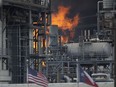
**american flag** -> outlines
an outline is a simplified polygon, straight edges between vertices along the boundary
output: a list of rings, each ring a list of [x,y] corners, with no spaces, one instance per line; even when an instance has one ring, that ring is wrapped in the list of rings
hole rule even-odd
[[[28,68],[28,78],[27,76],[28,82],[30,82],[34,83],[43,87],[48,87],[48,83],[47,79],[41,72],[37,72],[37,71],[30,68]]]

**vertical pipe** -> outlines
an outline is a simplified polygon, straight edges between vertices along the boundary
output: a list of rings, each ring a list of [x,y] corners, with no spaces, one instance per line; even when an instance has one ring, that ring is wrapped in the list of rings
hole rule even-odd
[[[0,42],[1,40],[0,45],[0,55],[3,55],[3,50],[2,52],[3,48],[3,31],[2,33],[3,28],[2,17],[3,19],[2,14],[3,10],[2,9],[2,0],[0,0]],[[0,56],[0,72],[2,68],[2,58]]]
[[[26,75],[26,79],[27,87],[29,87],[29,83],[28,79],[29,79],[28,75],[29,71],[29,61],[30,60],[26,59],[26,72],[27,70]]]
[[[47,29],[46,16],[46,11],[44,14],[44,19],[45,17],[44,21],[45,33],[46,46],[45,52],[46,50],[45,54],[47,55],[47,46],[48,42],[47,41],[47,37],[46,33]]]
[[[39,28],[38,30],[38,55],[39,55],[43,54],[41,52],[41,36],[39,36]],[[40,64],[41,60],[40,58],[38,59],[39,65],[38,69],[39,68],[38,70],[41,71],[41,62]]]
[[[21,32],[20,25],[16,27],[18,27],[18,35],[19,39],[17,40],[19,40],[18,43],[18,52],[19,62],[18,60],[19,64],[18,67],[20,67],[19,74],[20,81],[18,82],[21,82],[21,39],[23,38],[20,38],[21,36]],[[26,50],[26,47],[25,48]]]
[[[29,40],[30,38],[29,43],[29,53],[32,54],[33,54],[34,50],[33,52],[33,30],[30,26],[29,31]],[[30,8],[29,11],[29,24],[32,25],[32,12]]]
[[[61,82],[60,81],[60,72],[61,71],[57,70],[57,83]]]
[[[90,38],[90,30],[88,30],[88,41]]]
[[[76,59],[77,65],[76,66],[76,70],[77,82],[77,87],[79,87],[80,77],[80,63],[78,59]]]
[[[38,28],[38,53],[40,56],[41,52],[41,36],[39,36],[39,34],[40,30]]]
[[[46,34],[47,28],[46,17],[46,13],[45,11],[44,17],[45,19],[44,20],[45,32],[45,36],[46,44],[45,51],[46,63],[46,68],[45,73],[48,78],[48,55],[47,57],[48,51],[48,35]],[[51,22],[51,21],[50,20],[50,22]]]
[[[84,30],[84,38],[85,42],[87,38],[87,32],[86,31],[88,30]]]
[[[45,32],[44,31],[45,35],[44,33],[45,36],[44,38],[46,41],[47,44],[47,36],[46,33],[47,29],[46,20],[46,11],[44,14],[44,26]],[[48,60],[47,57],[47,45],[46,43],[46,45],[45,50],[45,56],[46,60]],[[44,73],[45,74],[47,74],[46,69]],[[47,66],[47,68],[48,68],[48,67]]]
[[[52,0],[49,0],[49,10],[52,11],[52,9],[51,9],[53,5],[52,4]],[[51,22],[52,16],[50,12],[49,17],[50,15],[49,21],[50,23],[49,24],[51,25]]]
[[[62,61],[61,60],[62,64],[62,66],[61,64],[62,70],[61,72],[63,77],[64,73],[64,62],[63,61],[64,57],[62,56],[61,55]]]
[[[98,1],[97,6],[97,32],[99,33],[100,28],[99,21],[99,5],[100,1]]]
[[[34,53],[37,54],[38,47],[37,49],[38,46],[37,45],[38,42],[36,40],[38,39],[37,34],[37,29],[34,29],[34,33],[35,37],[34,35],[35,38],[34,43],[35,41],[34,45],[35,45]]]
[[[26,81],[28,85],[28,69],[29,63],[31,60],[29,62],[28,58],[27,47],[25,48],[26,52],[26,56],[25,60],[26,66],[25,64],[26,68],[25,66],[26,73],[25,75],[26,79],[25,77],[25,83]],[[32,12],[30,8],[29,10],[29,23],[31,26],[32,22]],[[31,42],[29,43],[29,47],[30,53],[29,51],[30,54],[34,52],[33,51],[32,49],[34,49],[30,47],[33,47],[30,45],[33,45],[32,41],[28,41]],[[33,31],[30,27],[29,32],[29,36],[30,34],[29,39],[32,38],[32,31]],[[25,40],[27,41],[29,40]]]
[[[114,87],[116,87],[116,30],[114,28]]]
[[[100,29],[100,23],[99,25],[100,21],[99,23],[100,19],[100,3],[103,3],[103,1],[98,1],[97,6],[97,31],[99,35]]]
[[[46,49],[46,57],[47,58],[46,61],[46,75],[48,78],[48,54],[47,56],[48,52],[48,49]],[[46,36],[46,48],[48,47],[48,36]]]
[[[85,42],[83,40],[82,45],[82,52],[83,60],[85,59],[84,56],[85,58],[85,53],[84,48]]]
[[[68,61],[68,73],[70,73],[70,63]]]
[[[3,9],[2,0],[0,2],[1,4],[0,7],[1,5],[0,10],[1,15],[0,13],[1,21],[1,23],[2,27],[1,25],[2,29],[2,43],[1,48],[2,46],[1,51],[2,49],[1,55],[3,55],[3,50],[4,52],[3,45],[3,34],[4,36],[3,32],[4,34],[3,23],[4,25],[3,21],[4,23],[3,16]]]

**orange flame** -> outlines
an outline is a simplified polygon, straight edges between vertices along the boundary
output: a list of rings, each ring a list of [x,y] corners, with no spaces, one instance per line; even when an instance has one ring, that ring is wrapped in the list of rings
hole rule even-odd
[[[52,25],[58,25],[59,28],[63,30],[61,31],[63,31],[65,36],[63,36],[61,40],[62,40],[62,43],[64,40],[64,43],[68,42],[69,38],[73,38],[74,36],[74,28],[78,25],[79,19],[79,15],[74,16],[72,19],[67,17],[68,13],[69,15],[70,7],[59,6],[58,8],[58,12],[52,14]],[[69,30],[70,32],[70,36],[66,37],[67,33],[66,35],[65,30]]]
[[[72,29],[78,25],[78,22],[79,18],[77,14],[73,19],[67,17],[67,16],[69,13],[70,7],[59,6],[58,8],[58,12],[57,13],[53,13],[52,16],[52,25],[58,25],[58,27],[64,30],[68,30],[67,29],[71,31]]]

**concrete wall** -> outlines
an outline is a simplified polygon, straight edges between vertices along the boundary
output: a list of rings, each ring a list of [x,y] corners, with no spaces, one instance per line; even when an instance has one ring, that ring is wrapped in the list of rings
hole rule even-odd
[[[78,87],[78,84],[76,83],[50,83],[48,87]],[[0,84],[0,87],[42,87],[40,86],[39,86],[35,84],[28,84],[30,85],[24,84]],[[114,87],[114,83],[112,82],[100,82],[102,83],[98,83],[99,87]],[[93,87],[88,85],[87,85],[83,83],[81,83],[80,82],[79,87]]]

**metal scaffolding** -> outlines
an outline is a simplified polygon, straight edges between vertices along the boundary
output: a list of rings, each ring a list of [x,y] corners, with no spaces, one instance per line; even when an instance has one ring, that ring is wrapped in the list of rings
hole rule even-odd
[[[40,48],[36,48],[36,45],[34,49],[33,48],[33,43],[42,43],[38,41],[38,37],[45,39],[46,26],[49,26],[51,23],[51,1],[49,0],[16,0],[18,1],[12,0],[3,0],[2,4],[1,11],[2,28],[2,33],[4,37],[2,37],[2,41],[5,41],[3,42],[2,43],[2,49],[3,51],[4,47],[3,45],[6,44],[5,48],[6,52],[5,55],[7,55],[11,57],[7,60],[9,61],[8,66],[9,71],[13,74],[11,76],[12,78],[11,83],[25,83],[26,81],[27,71],[26,70],[26,60],[30,57],[29,54],[39,55],[38,53]],[[39,32],[41,32],[41,31],[43,32],[41,36]],[[39,66],[35,66],[36,69]],[[36,60],[39,60],[39,56],[38,58]],[[33,33],[37,33],[38,34],[33,34]],[[4,62],[8,62],[6,61],[4,60]],[[39,31],[38,32],[34,32],[37,31]],[[32,59],[35,60],[34,58]]]

